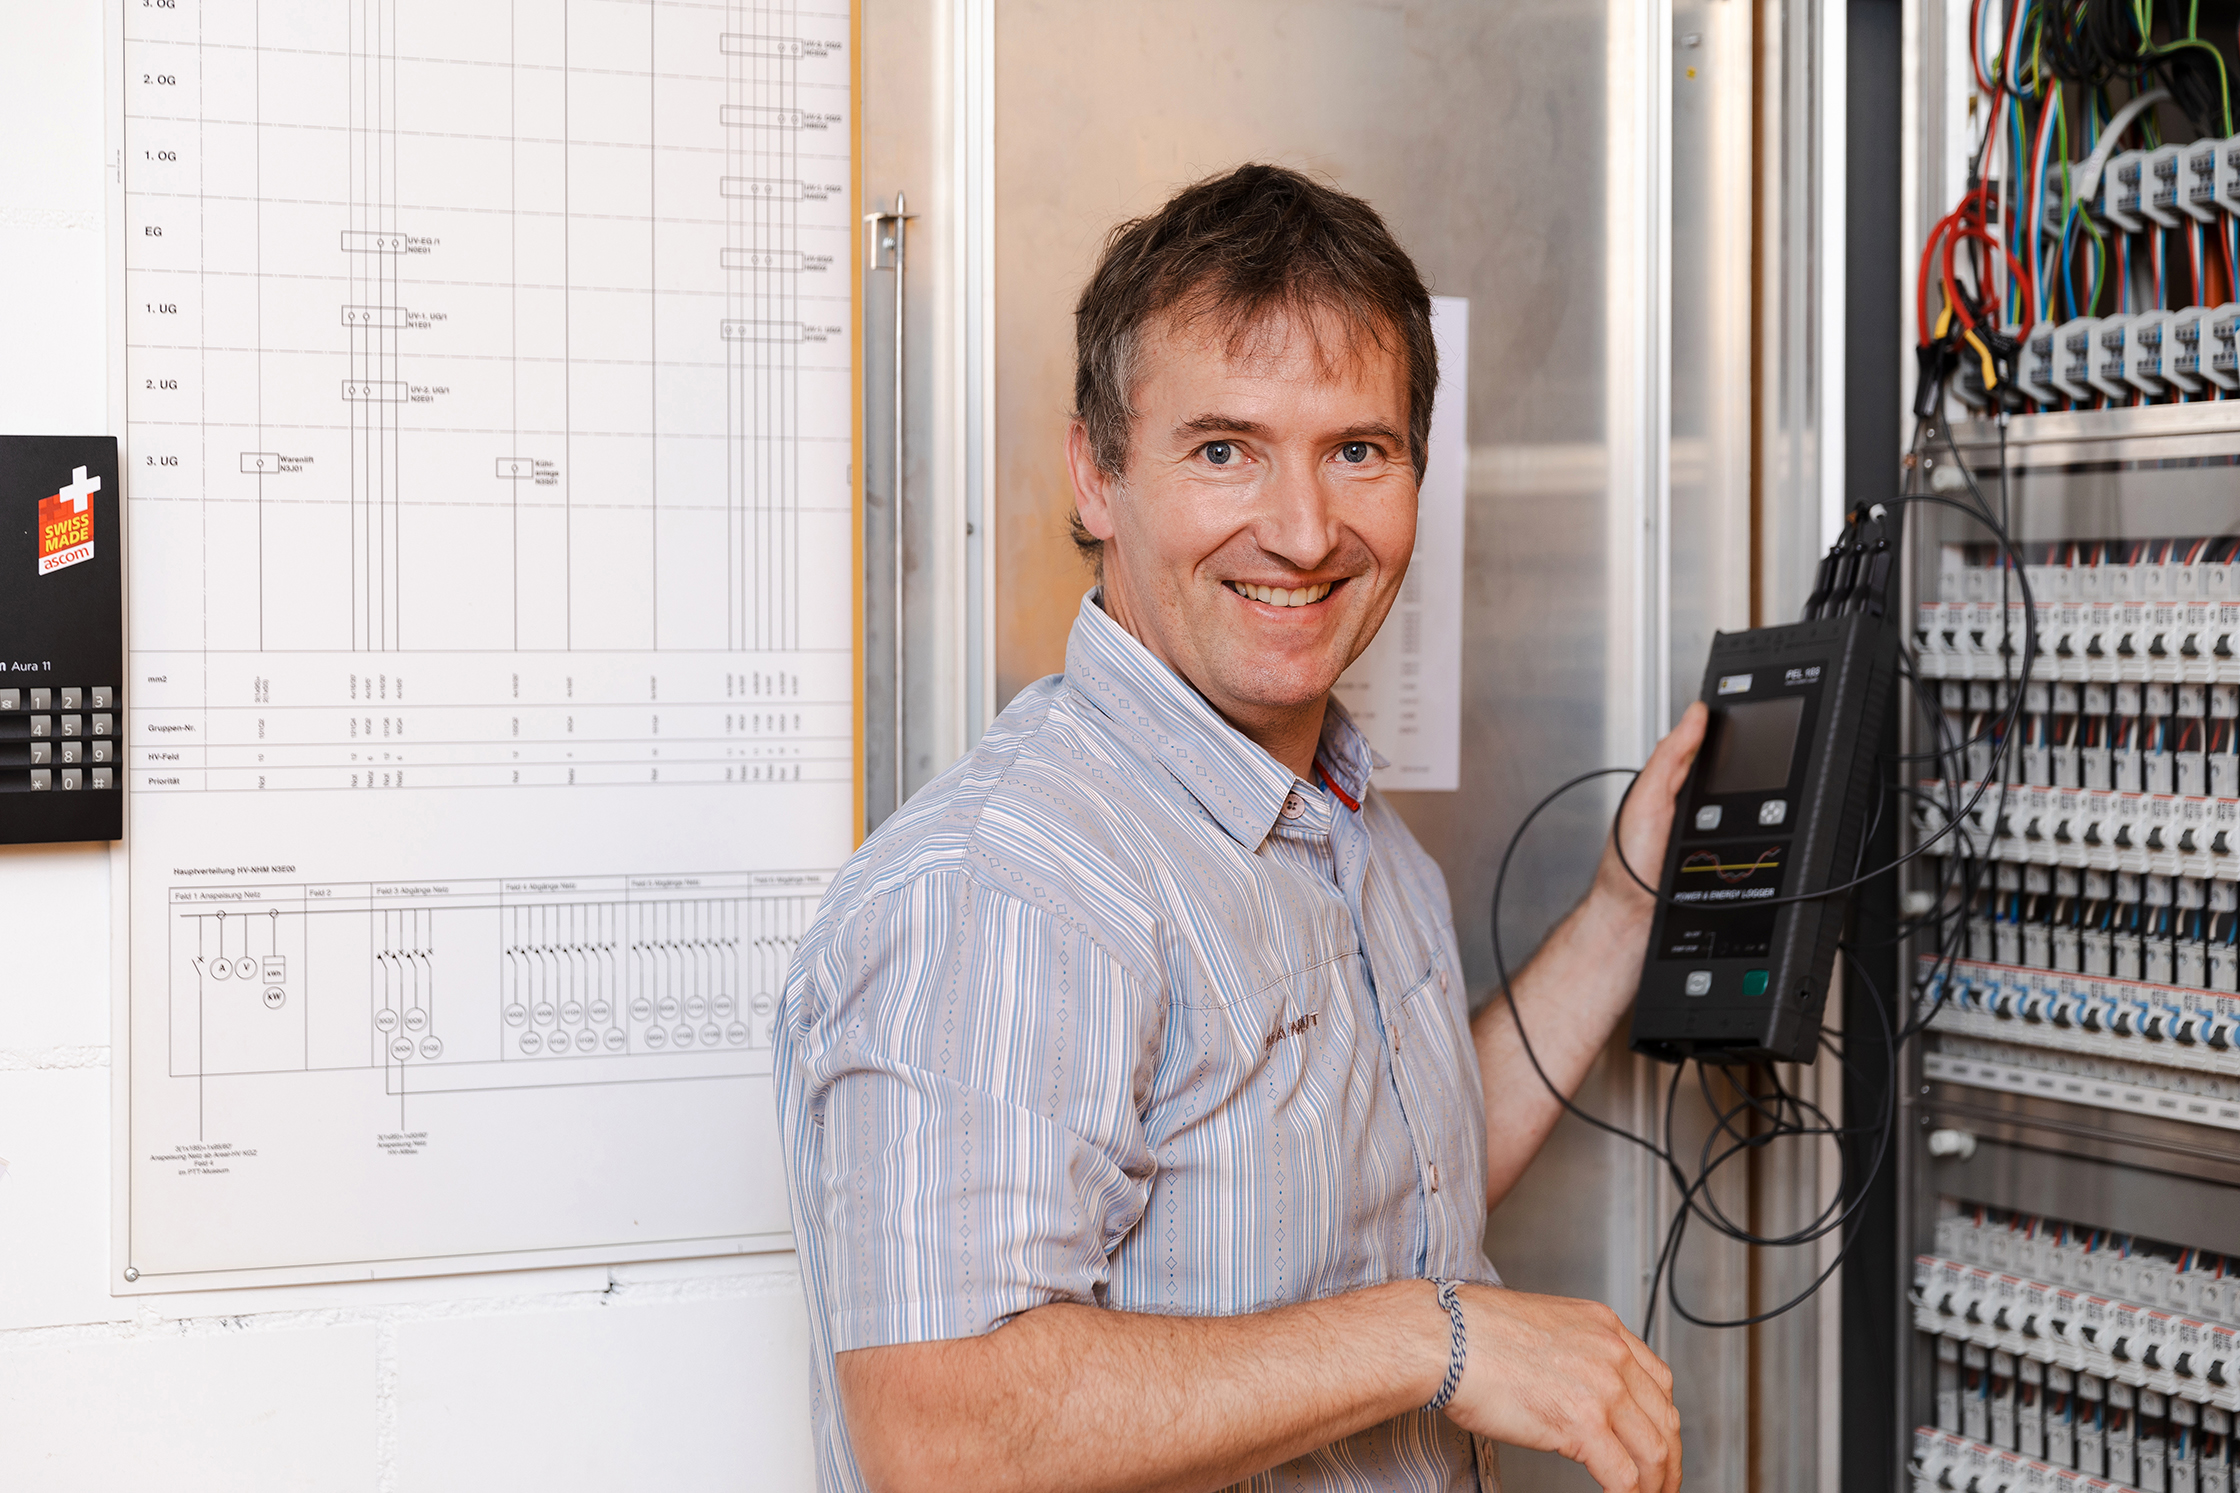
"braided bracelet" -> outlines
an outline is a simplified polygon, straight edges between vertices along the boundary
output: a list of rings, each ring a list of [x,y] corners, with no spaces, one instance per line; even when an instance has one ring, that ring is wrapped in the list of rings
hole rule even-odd
[[[1464,1370],[1467,1353],[1466,1325],[1455,1280],[1434,1278],[1439,1302],[1449,1313],[1451,1325],[1450,1362],[1444,1379],[1435,1397],[1425,1406],[1426,1410],[1436,1412],[1446,1408],[1458,1390]]]

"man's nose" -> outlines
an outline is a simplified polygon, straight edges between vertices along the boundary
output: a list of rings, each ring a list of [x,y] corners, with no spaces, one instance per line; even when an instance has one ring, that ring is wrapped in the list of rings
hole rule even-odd
[[[1335,548],[1338,525],[1331,494],[1321,479],[1319,464],[1312,456],[1295,458],[1288,456],[1274,464],[1274,471],[1264,487],[1253,530],[1256,543],[1265,552],[1305,572],[1318,568]]]

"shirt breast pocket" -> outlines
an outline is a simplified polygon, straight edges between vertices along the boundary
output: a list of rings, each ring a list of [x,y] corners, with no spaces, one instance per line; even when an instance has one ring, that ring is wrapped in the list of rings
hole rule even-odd
[[[1360,965],[1357,950],[1305,965],[1270,982],[1255,996],[1247,1022],[1258,1024],[1250,1030],[1240,1030],[1240,1036],[1256,1037],[1259,1052],[1271,1055],[1286,1047],[1295,1048],[1303,1063],[1308,1052],[1332,1041],[1344,1042],[1354,1027],[1354,1000],[1345,985]]]
[[[1227,1030],[1224,1037],[1205,1036],[1217,1048],[1227,1048],[1235,1061],[1250,1067],[1287,1044],[1314,1044],[1331,1038],[1333,1021],[1340,1027],[1350,1026],[1345,982],[1360,965],[1358,950],[1318,959],[1259,983],[1234,999],[1219,1002],[1202,998],[1181,1003],[1196,1008],[1189,1013],[1202,1027]]]
[[[1413,1008],[1427,996],[1435,1001],[1443,996],[1451,983],[1451,978],[1442,961],[1434,956],[1431,967],[1414,980],[1401,998],[1401,1006]]]
[[[1319,1015],[1327,1006],[1349,967],[1358,959],[1358,951],[1351,950],[1314,962],[1270,981],[1256,996],[1255,1003],[1273,1014],[1288,1014],[1294,1017]]]
[[[1394,952],[1393,961],[1404,974],[1395,982],[1402,991],[1398,1005],[1410,1008],[1426,998],[1441,999],[1455,986],[1460,974],[1450,968],[1444,947],[1418,930],[1412,929]]]

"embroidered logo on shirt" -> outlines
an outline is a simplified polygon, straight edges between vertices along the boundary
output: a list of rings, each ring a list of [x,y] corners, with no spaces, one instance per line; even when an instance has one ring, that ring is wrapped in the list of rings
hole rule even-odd
[[[1298,1036],[1318,1024],[1319,1013],[1311,1013],[1300,1016],[1287,1024],[1279,1024],[1268,1034],[1264,1042],[1264,1051],[1271,1050],[1280,1041],[1287,1037]]]

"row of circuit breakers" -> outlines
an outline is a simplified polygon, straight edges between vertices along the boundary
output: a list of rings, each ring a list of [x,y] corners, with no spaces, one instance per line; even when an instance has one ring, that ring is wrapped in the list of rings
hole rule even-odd
[[[2041,409],[2178,401],[2240,391],[2240,303],[2147,311],[2106,317],[2081,317],[2013,332],[2020,346],[2014,382]],[[2081,205],[2101,222],[2126,235],[2212,226],[2222,235],[2225,215],[2240,215],[2240,136],[2121,152],[2110,159],[2095,196]],[[2065,193],[2047,191],[2047,231],[2058,239],[2064,232]],[[1981,409],[1991,401],[1964,361],[1960,397]]]
[[[1951,545],[1940,564],[1941,600],[1922,606],[1916,661],[1923,677],[1937,680],[1947,761],[1965,759],[1966,777],[1917,783],[1912,816],[1921,836],[1939,835],[1941,893],[1916,893],[1917,900],[1964,899],[1941,951],[1922,957],[1916,999],[1934,1011],[1924,1076],[2240,1132],[2240,663],[2230,648],[2240,629],[2229,540],[2054,543],[2028,556],[2039,649],[2017,714],[2009,711],[2021,660],[2022,604],[2000,597],[2021,590],[1984,552]]]
[[[1935,1425],[1916,1428],[1912,1460],[1916,1490],[2149,1490],[2153,1493],[2234,1493],[2233,1417],[2240,1405],[2240,1262],[2181,1245],[2108,1234],[2051,1219],[1999,1212],[1941,1198],[1933,1253],[1916,1257],[1910,1293],[1915,1327],[1935,1339]]]

